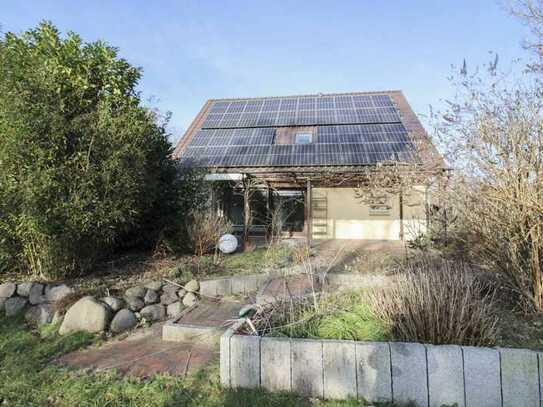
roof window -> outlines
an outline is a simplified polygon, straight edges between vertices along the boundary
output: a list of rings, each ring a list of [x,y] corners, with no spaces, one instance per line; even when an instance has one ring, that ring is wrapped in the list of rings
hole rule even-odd
[[[295,144],[308,144],[312,143],[313,134],[310,132],[297,132],[295,136]]]

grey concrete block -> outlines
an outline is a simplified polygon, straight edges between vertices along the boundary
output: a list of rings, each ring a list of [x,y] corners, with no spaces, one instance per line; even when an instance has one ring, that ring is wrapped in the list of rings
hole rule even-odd
[[[356,354],[358,397],[370,402],[392,402],[392,386],[390,352],[389,343],[372,343],[356,342]]]
[[[417,343],[390,343],[393,391],[393,401],[403,403],[413,402],[420,407],[428,407],[428,394],[427,383],[425,379],[427,376],[426,351],[425,346]]]
[[[539,407],[540,405],[538,366],[537,354],[532,351],[520,349],[500,349],[502,386],[503,403],[503,407],[516,407],[520,406],[527,407]]]
[[[323,398],[324,394],[322,348],[322,342],[317,340],[291,340],[292,391],[304,395]]]
[[[245,278],[243,277],[232,277],[231,280],[231,294],[236,295],[237,293],[237,295],[241,294],[241,295],[245,294]]]
[[[465,393],[466,399],[466,407],[494,407],[502,405],[501,396],[500,367],[500,358],[498,350],[494,349],[475,347],[462,347],[464,363]]]
[[[223,279],[215,280],[216,284],[216,295],[219,296],[228,296],[232,294],[232,291],[231,286],[232,288],[231,280],[230,278],[227,278]]]
[[[452,345],[448,346],[435,346],[427,345],[428,390],[430,407],[440,407],[443,405],[451,405],[455,404],[459,407],[465,407],[464,394],[464,378],[461,347]]]
[[[324,378],[324,398],[329,399],[344,399],[357,396],[356,364],[355,347],[355,342],[347,341],[328,341],[323,341],[323,356]]]
[[[244,290],[245,294],[250,294],[255,292],[258,291],[259,285],[260,287],[259,280],[259,276],[249,275],[251,276],[246,276],[244,282]]]
[[[233,388],[241,387],[242,388],[256,388],[260,386],[260,337],[253,336],[233,335],[230,339],[230,381]]]
[[[261,386],[271,391],[291,391],[291,350],[290,339],[286,338],[261,338]]]
[[[256,280],[257,288],[259,288],[266,284],[270,278],[270,277],[269,273],[265,273],[256,276]]]
[[[231,386],[230,377],[230,339],[232,335],[232,332],[228,331],[221,336],[220,341],[220,381],[222,386],[228,388]]]
[[[203,280],[205,281],[200,281],[200,294],[205,297],[215,297],[217,294],[217,287],[216,280]]]

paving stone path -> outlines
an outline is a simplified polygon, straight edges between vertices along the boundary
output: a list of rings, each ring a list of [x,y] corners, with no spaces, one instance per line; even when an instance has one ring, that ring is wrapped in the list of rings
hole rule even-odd
[[[87,349],[66,354],[57,359],[56,363],[63,366],[81,369],[86,368],[101,370],[115,370],[122,374],[146,378],[158,373],[167,373],[175,375],[187,375],[197,371],[219,358],[219,349],[217,345],[203,343],[199,341],[170,342],[162,340],[162,324],[156,324],[150,329],[137,331],[123,340],[114,340],[100,347]],[[211,303],[203,301],[185,315],[179,322],[195,324],[203,326],[227,326],[231,320],[237,318],[237,313],[243,304],[239,303]]]

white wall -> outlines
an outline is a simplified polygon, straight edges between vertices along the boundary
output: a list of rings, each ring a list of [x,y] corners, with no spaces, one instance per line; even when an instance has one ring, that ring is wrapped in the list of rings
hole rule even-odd
[[[392,208],[389,215],[370,215],[369,206],[356,199],[354,188],[314,188],[312,195],[315,204],[317,199],[322,197],[326,198],[327,213],[326,228],[318,225],[323,222],[319,219],[320,213],[313,211],[313,238],[318,239],[364,239],[387,240],[399,240],[401,228],[400,213],[400,202],[399,195],[391,196],[389,202]],[[404,194],[404,208],[403,212],[404,222],[404,231],[406,239],[410,239],[425,229],[426,222],[425,207],[425,193],[424,187],[415,187],[412,193]]]

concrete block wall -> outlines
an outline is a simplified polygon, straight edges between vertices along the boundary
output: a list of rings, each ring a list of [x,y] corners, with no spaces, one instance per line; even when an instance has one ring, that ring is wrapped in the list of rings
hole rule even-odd
[[[225,387],[264,388],[271,391],[290,391],[313,397],[329,399],[347,399],[352,397],[372,402],[415,402],[418,407],[437,407],[456,404],[461,407],[543,407],[543,353],[520,349],[488,348],[448,345],[438,346],[415,343],[369,342],[276,338],[236,335],[234,329],[226,332],[221,339],[221,382]]]
[[[269,280],[271,274],[267,273],[250,275],[226,277],[218,279],[200,281],[200,295],[208,297],[218,297],[234,295],[248,295],[257,292],[262,285]]]
[[[225,277],[217,279],[203,280],[199,282],[200,288],[200,294],[205,297],[218,297],[234,295],[248,295],[256,293],[266,286],[268,282],[275,278],[285,277],[291,275],[298,275],[303,271],[301,266],[294,266],[289,269],[278,272],[266,272],[258,274]],[[390,283],[390,276],[378,275],[373,275],[369,276],[364,274],[348,273],[328,273],[319,275],[319,279],[334,289],[348,289],[374,287],[383,287]]]

